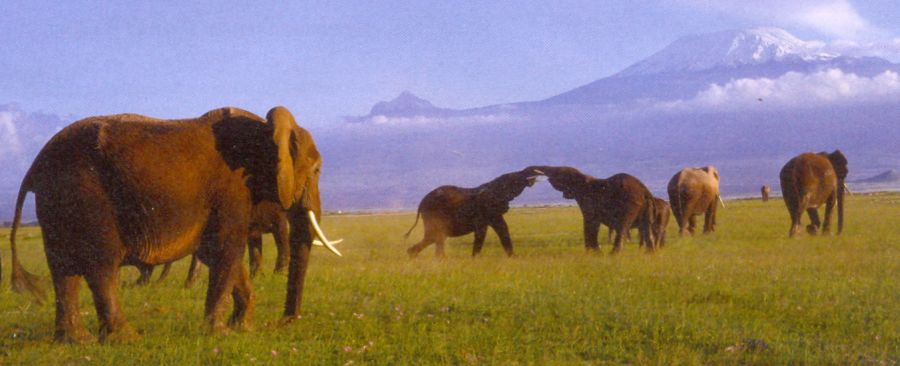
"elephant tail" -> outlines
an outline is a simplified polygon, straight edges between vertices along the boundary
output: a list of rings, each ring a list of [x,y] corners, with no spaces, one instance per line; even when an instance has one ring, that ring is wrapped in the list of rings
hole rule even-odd
[[[404,239],[407,239],[415,227],[416,227],[419,220],[419,216],[421,215],[421,211],[417,209],[417,213],[415,221],[413,225],[404,236]]]
[[[650,237],[647,239],[651,249],[653,249],[656,245],[657,237],[656,239],[653,230],[656,225],[657,210],[653,195],[649,193],[645,199],[645,205],[646,207],[644,215],[644,220],[647,226],[646,231]]]
[[[18,293],[22,293],[27,292],[33,295],[38,303],[43,303],[46,299],[45,294],[45,290],[40,283],[40,278],[24,269],[19,261],[16,246],[16,234],[21,221],[22,208],[27,194],[29,192],[30,182],[29,176],[27,173],[21,187],[17,198],[15,212],[10,234],[10,240],[12,267],[11,276],[11,286],[13,290]]]

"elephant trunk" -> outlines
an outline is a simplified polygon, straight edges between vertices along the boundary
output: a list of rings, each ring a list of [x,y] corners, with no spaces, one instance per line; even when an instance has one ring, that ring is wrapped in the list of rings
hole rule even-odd
[[[844,202],[845,184],[843,178],[838,182],[837,193],[838,217],[838,235],[842,232],[844,216]]]

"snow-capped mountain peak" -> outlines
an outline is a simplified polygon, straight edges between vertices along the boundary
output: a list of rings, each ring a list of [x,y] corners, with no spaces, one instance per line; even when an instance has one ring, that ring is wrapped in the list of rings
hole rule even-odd
[[[437,109],[432,103],[415,95],[408,91],[403,91],[400,95],[390,101],[383,101],[378,103],[373,106],[370,112],[370,115],[395,115],[431,111]]]
[[[756,28],[744,30],[729,30],[706,34],[682,37],[654,55],[623,70],[617,76],[647,75],[660,73],[708,70],[719,67],[736,67],[747,65],[763,64],[775,61],[782,62],[812,62],[833,60],[837,55],[821,52],[821,43],[803,41],[782,29],[776,28]]]

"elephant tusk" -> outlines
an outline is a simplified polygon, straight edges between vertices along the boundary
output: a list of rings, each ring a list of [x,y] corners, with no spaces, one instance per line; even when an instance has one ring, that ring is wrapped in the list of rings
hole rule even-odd
[[[330,242],[326,237],[319,226],[314,212],[310,210],[308,214],[313,227],[318,237],[321,241],[323,245],[327,248],[333,253],[338,256],[343,256],[333,245],[338,243],[342,241],[342,239],[334,242]],[[315,239],[314,242],[315,245]]]
[[[312,243],[313,245],[318,246],[324,246],[323,242],[322,241],[318,239],[314,239]],[[337,244],[343,242],[343,239],[339,239],[330,243],[334,244]]]
[[[719,202],[724,209],[725,207],[725,206],[724,202],[721,197],[722,196],[717,196]]]
[[[845,182],[843,185],[844,190],[850,195],[852,196],[853,194],[849,187]]]
[[[540,175],[545,175],[547,174],[542,171],[538,169],[533,169],[534,172]]]

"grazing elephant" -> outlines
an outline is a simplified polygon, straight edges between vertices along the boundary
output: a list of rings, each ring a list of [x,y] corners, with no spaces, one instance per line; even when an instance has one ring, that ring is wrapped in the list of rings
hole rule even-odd
[[[768,185],[763,185],[761,188],[761,194],[762,200],[763,202],[767,202],[769,200],[770,188]]]
[[[719,189],[719,174],[714,166],[707,166],[702,168],[685,168],[678,172],[670,179],[667,189],[672,210],[679,228],[680,235],[693,234],[696,226],[695,215],[705,214],[703,233],[715,232],[717,203],[724,205],[721,199]]]
[[[489,182],[474,188],[463,188],[448,185],[439,187],[427,194],[419,204],[415,223],[405,235],[406,239],[418,223],[419,216],[422,217],[425,232],[422,240],[407,250],[409,256],[414,259],[419,252],[432,243],[436,244],[436,257],[445,257],[444,244],[447,237],[456,237],[475,232],[472,256],[477,256],[481,251],[488,227],[493,228],[499,238],[506,253],[510,257],[514,255],[513,248],[507,225],[503,216],[509,209],[509,202],[522,193],[525,188],[533,185],[538,175],[527,170],[502,175]]]
[[[598,179],[582,173],[575,168],[567,167],[535,166],[526,169],[536,173],[545,175],[552,186],[563,193],[565,199],[575,199],[583,215],[585,247],[590,250],[599,250],[597,238],[600,224],[608,225],[615,234],[612,254],[617,253],[621,248],[624,234],[632,227],[639,227],[640,243],[649,250],[655,250],[656,244],[652,230],[655,220],[655,208],[652,195],[643,183],[631,175],[620,173],[605,179]]]
[[[211,269],[204,316],[211,330],[218,333],[227,327],[223,319],[225,297],[231,294],[234,310],[228,324],[234,327],[250,326],[255,297],[246,269],[240,263],[247,244],[253,205],[265,201],[277,202],[286,212],[291,225],[290,240],[291,257],[284,322],[298,318],[304,280],[313,239],[318,236],[327,245],[331,246],[316,223],[321,211],[318,185],[321,157],[309,132],[298,126],[288,109],[275,106],[264,119],[237,108],[221,108],[194,119],[167,121],[131,114],[92,117],[75,122],[57,133],[42,149],[25,176],[18,195],[11,239],[14,290],[35,290],[34,277],[25,271],[15,256],[15,235],[27,191],[35,194],[37,216],[43,231],[44,246],[56,296],[55,341],[85,342],[94,338],[84,327],[79,309],[79,289],[82,276],[90,287],[99,320],[100,342],[133,339],[139,337],[126,321],[117,296],[119,269],[122,265],[156,265],[170,262],[194,252]]]
[[[655,216],[651,230],[655,242],[655,246],[659,248],[665,245],[665,238],[667,226],[669,221],[669,217],[672,213],[670,205],[666,201],[659,198],[653,197],[654,209]],[[608,242],[612,243],[612,235],[618,231],[610,227],[608,234]],[[630,242],[630,230],[624,233],[624,239],[626,242]],[[631,229],[639,228],[640,222],[636,220]],[[639,246],[643,246],[642,242]]]
[[[848,161],[839,149],[829,154],[825,152],[817,153],[806,153],[796,156],[785,164],[780,173],[780,179],[783,198],[791,218],[791,228],[788,236],[793,237],[801,231],[801,215],[805,209],[810,217],[811,224],[807,226],[808,233],[814,235],[821,225],[823,235],[829,233],[832,210],[836,200],[838,208],[838,234],[842,233],[844,214],[844,194],[846,189],[845,180],[848,173]],[[824,224],[820,223],[817,209],[824,202],[826,206]]]

